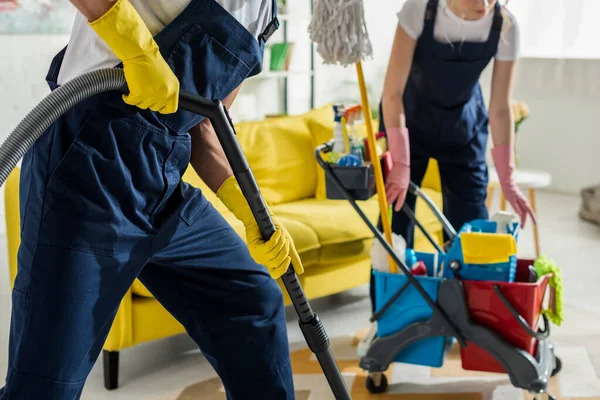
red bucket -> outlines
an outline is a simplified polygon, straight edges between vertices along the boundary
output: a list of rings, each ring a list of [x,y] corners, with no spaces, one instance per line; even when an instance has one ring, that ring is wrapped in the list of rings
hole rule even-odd
[[[492,329],[515,347],[522,349],[533,355],[536,349],[537,340],[521,326],[517,319],[494,288],[496,285],[504,297],[533,330],[537,331],[539,319],[547,286],[551,275],[546,275],[538,278],[537,282],[529,282],[529,265],[533,265],[533,260],[518,260],[516,278],[515,283],[486,281],[463,281],[464,291],[466,297],[471,319],[475,323]],[[461,348],[462,369],[488,372],[507,373],[496,359],[482,348],[469,342],[467,347]]]

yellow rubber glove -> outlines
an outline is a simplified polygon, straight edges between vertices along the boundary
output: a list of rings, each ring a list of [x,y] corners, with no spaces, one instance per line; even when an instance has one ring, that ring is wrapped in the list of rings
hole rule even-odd
[[[275,232],[270,239],[266,243],[263,239],[258,226],[246,199],[243,194],[234,176],[230,176],[217,191],[217,196],[230,211],[234,214],[236,218],[243,222],[246,230],[246,239],[249,249],[250,254],[257,263],[265,266],[268,270],[273,279],[277,279],[285,273],[291,262],[294,269],[298,275],[304,272],[304,269],[290,234],[277,220],[269,208],[268,211],[276,228]]]
[[[89,24],[122,62],[125,76],[129,90],[129,94],[123,96],[123,100],[128,104],[144,109],[149,109],[166,114],[177,112],[179,93],[179,81],[160,53],[159,48],[152,35],[135,9],[128,0],[118,0],[103,16]]]

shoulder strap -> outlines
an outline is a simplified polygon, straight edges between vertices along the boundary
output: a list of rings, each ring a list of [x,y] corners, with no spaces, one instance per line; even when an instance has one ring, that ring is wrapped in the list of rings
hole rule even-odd
[[[426,7],[425,18],[425,22],[435,22],[438,6],[438,0],[429,0]]]
[[[500,32],[502,29],[504,18],[502,14],[502,6],[501,6],[499,1],[496,1],[494,15],[494,17],[491,29],[494,31]]]
[[[438,7],[438,0],[429,0],[427,4],[425,12],[423,29],[422,36],[427,39],[433,39],[434,35],[434,31],[435,21],[437,13]]]

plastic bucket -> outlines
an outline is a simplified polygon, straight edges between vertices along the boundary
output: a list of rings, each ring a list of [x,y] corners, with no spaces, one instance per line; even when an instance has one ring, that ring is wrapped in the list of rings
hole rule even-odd
[[[413,285],[409,285],[399,298],[388,308],[378,321],[377,337],[384,337],[398,332],[417,321],[428,321],[432,315],[432,310]],[[393,361],[411,364],[435,367],[441,367],[443,363],[446,337],[433,337],[416,342],[400,351]],[[374,271],[375,285],[375,297],[376,311],[380,310],[386,302],[392,298],[408,281],[406,275]],[[431,298],[436,302],[441,279],[424,276],[414,276]]]
[[[512,233],[496,233],[496,222],[485,220],[474,220],[463,225],[459,231],[446,256],[448,264],[444,271],[444,276],[449,279],[456,278],[463,280],[491,281],[514,282],[517,267],[516,244],[518,237],[517,225],[514,223]],[[452,264],[459,265],[458,269],[448,268]]]
[[[551,275],[546,275],[538,278],[536,282],[529,282],[529,265],[533,265],[533,260],[517,260],[516,277],[514,282],[471,281],[464,280],[463,285],[471,320],[475,323],[489,328],[501,336],[509,343],[534,355],[536,350],[537,340],[524,329],[502,299],[502,295],[509,302],[517,313],[522,316],[531,329],[536,331],[548,282]],[[494,357],[477,345],[470,343],[461,350],[462,367],[466,370],[506,373],[504,369]],[[501,295],[494,289],[496,285]]]

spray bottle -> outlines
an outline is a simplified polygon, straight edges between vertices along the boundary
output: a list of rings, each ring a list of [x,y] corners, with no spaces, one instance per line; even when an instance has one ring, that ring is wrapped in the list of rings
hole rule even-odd
[[[352,107],[351,107],[346,110],[346,119],[347,119],[349,128],[348,131],[350,139],[350,153],[358,157],[362,164],[365,160],[364,151],[364,146],[362,138],[359,131],[356,128],[356,122],[360,115],[361,105],[357,105]]]
[[[334,115],[334,120],[335,124],[333,138],[334,136],[334,143],[332,151],[334,159],[338,159],[346,152],[345,143],[345,138],[342,125],[341,120],[344,114],[344,110],[343,105],[339,104],[333,105]]]

